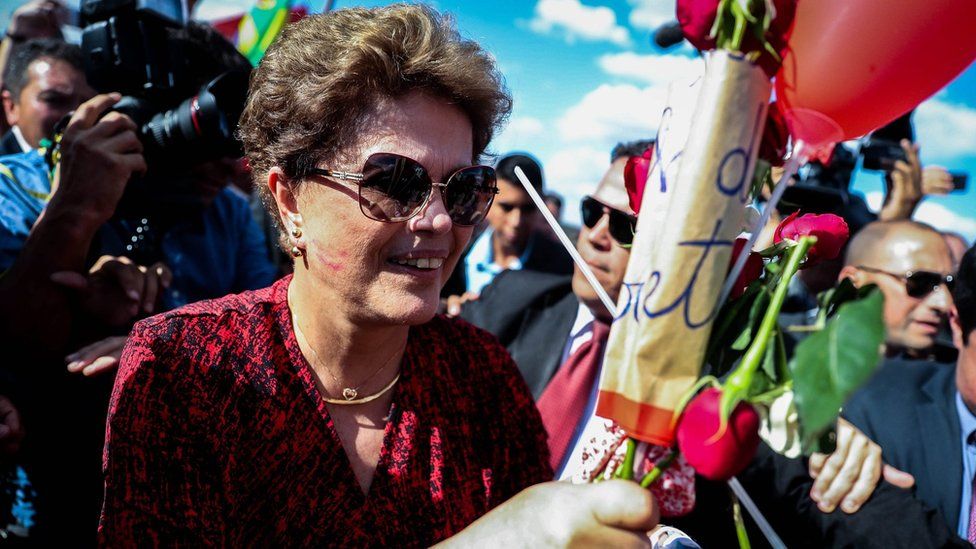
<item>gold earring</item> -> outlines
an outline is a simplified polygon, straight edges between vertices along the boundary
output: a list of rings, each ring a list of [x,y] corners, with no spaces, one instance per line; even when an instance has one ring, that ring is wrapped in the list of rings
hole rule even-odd
[[[293,227],[291,231],[291,235],[295,238],[299,238],[302,236],[302,232],[300,228],[296,227]]]
[[[296,245],[291,248],[291,254],[296,258],[300,257],[303,255],[303,251]]]

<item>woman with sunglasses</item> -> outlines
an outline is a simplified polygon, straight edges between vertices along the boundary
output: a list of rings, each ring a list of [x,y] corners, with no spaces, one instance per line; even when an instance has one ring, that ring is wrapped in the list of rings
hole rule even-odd
[[[105,457],[106,495],[99,532],[103,545],[128,545],[148,539],[158,544],[256,545],[427,546],[450,537],[459,545],[545,545],[583,539],[611,545],[646,543],[641,533],[655,523],[656,509],[646,492],[627,482],[596,486],[532,485],[551,479],[545,434],[531,397],[509,356],[496,340],[462,321],[435,316],[441,288],[473,231],[490,206],[495,192],[495,172],[477,161],[511,104],[491,59],[477,44],[461,38],[450,21],[425,7],[402,5],[374,10],[354,9],[308,18],[286,29],[254,74],[240,129],[255,181],[282,230],[282,244],[295,258],[294,274],[263,290],[195,305],[140,322],[124,354],[110,407]]]

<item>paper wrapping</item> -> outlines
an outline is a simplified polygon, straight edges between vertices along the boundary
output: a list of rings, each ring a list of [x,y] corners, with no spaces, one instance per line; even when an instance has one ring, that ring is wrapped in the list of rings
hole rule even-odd
[[[597,415],[614,420],[634,438],[661,445],[673,444],[672,417],[676,406],[699,377],[720,290],[727,273],[733,240],[740,232],[772,86],[762,70],[742,58],[723,51],[708,54],[704,76],[692,87],[673,86],[662,117],[647,185],[644,192],[637,229],[608,344],[596,411]]]

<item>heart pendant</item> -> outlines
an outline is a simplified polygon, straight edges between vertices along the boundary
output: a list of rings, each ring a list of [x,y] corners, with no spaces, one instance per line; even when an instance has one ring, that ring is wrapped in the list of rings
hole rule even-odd
[[[342,392],[343,397],[348,401],[356,399],[359,393],[353,388],[344,388]]]

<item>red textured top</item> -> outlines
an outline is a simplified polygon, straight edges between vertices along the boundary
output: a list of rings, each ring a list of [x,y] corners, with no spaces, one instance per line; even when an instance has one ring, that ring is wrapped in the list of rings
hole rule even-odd
[[[492,336],[464,322],[438,316],[425,325],[411,328],[377,469],[368,496],[362,493],[308,366],[296,343],[286,299],[289,277],[266,289],[195,304],[139,322],[133,331],[122,358],[110,405],[104,462],[106,494],[98,536],[102,546],[189,545],[234,546],[427,546],[455,533],[525,487],[552,478],[544,429],[530,394],[507,352]]]

